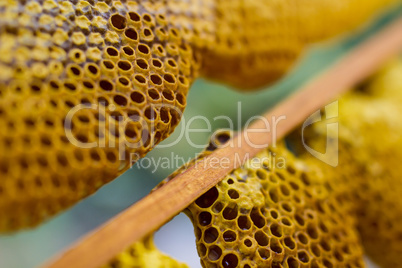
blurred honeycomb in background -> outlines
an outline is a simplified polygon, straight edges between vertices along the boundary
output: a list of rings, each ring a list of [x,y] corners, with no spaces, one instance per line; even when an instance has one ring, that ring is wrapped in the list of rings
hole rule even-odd
[[[212,20],[212,23],[206,25],[207,31],[198,28],[199,23],[195,24],[196,33],[212,34],[211,41],[199,47],[198,42],[194,42],[194,46],[202,51],[202,62],[201,75],[246,91],[255,90],[274,82],[281,78],[292,68],[299,57],[309,44],[329,39],[340,34],[350,33],[374,16],[380,14],[384,7],[401,1],[389,0],[381,1],[375,0],[365,1],[363,6],[359,0],[338,1],[324,0],[269,1],[253,0],[242,1],[224,0],[215,1],[207,0],[213,8],[215,16],[204,15],[204,20]],[[188,10],[200,10],[199,4],[206,1],[188,1]]]
[[[398,166],[402,158],[401,150],[402,146],[402,126],[401,121],[402,111],[400,103],[402,94],[402,60],[398,59],[392,62],[354,90],[339,100],[339,164],[337,168],[326,167],[327,176],[332,177],[336,185],[347,185],[343,192],[353,204],[356,217],[357,227],[367,254],[383,267],[401,267],[402,230],[400,223],[402,219],[402,182]],[[333,134],[328,133],[326,122],[314,124],[304,133],[309,145],[319,151],[323,151],[328,140]],[[302,151],[302,158],[312,159],[308,153]],[[334,135],[333,140],[338,139]]]

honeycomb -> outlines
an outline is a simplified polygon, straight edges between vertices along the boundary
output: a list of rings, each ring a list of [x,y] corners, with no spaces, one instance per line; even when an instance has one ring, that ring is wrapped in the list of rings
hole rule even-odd
[[[135,2],[103,1],[46,1],[1,1],[0,6],[0,226],[0,231],[4,232],[38,224],[44,219],[77,202],[126,170],[131,161],[143,156],[175,129],[186,105],[186,95],[198,69],[189,43],[179,37],[179,30],[171,25],[158,6],[150,5],[150,1]]]
[[[363,189],[368,192],[364,195],[362,192],[358,195],[361,205],[358,211],[359,228],[366,251],[375,261],[385,267],[402,267],[401,261],[402,251],[402,227],[400,223],[402,222],[402,181],[399,168],[402,157],[402,140],[400,136],[402,129],[402,125],[400,120],[402,112],[400,102],[402,99],[402,60],[400,59],[391,64],[377,75],[371,83],[369,91],[377,98],[381,98],[388,103],[391,109],[382,113],[387,119],[385,126],[375,127],[373,125],[365,126],[360,126],[368,130],[370,134],[367,138],[367,148],[370,148],[371,165],[367,163],[364,164],[366,174],[362,174]],[[369,147],[369,142],[376,143],[374,148]],[[370,180],[363,180],[370,175]],[[381,137],[381,142],[378,142],[378,137]],[[377,125],[379,120],[376,120]]]
[[[293,155],[283,147],[267,149],[225,177],[221,182],[195,201],[185,211],[194,224],[197,248],[203,267],[364,267],[362,256],[363,252],[355,226],[355,218],[349,213],[353,207],[342,196],[333,194],[326,178],[319,168],[295,159]],[[283,164],[273,164],[273,159],[282,160]]]
[[[402,98],[402,61],[399,60],[374,77],[371,83],[359,94],[367,97],[363,101],[361,113],[363,114],[362,119],[358,124],[349,122],[347,126],[350,130],[360,129],[361,133],[369,133],[362,137],[358,144],[351,139],[347,140],[355,152],[365,156],[359,163],[360,175],[359,179],[360,183],[359,188],[356,192],[356,197],[359,205],[356,211],[359,231],[366,251],[376,262],[384,267],[402,267],[401,261],[402,251],[402,205],[402,181],[399,168],[402,157],[402,140],[401,136],[402,130],[402,124],[400,120],[402,113],[400,102]],[[349,103],[344,109],[344,114],[357,114],[356,107]]]
[[[188,266],[175,260],[164,254],[159,251],[154,244],[152,235],[134,244],[125,251],[116,256],[116,257],[107,264],[101,267],[102,268],[164,268],[188,268]]]
[[[339,103],[339,166],[335,168],[326,167],[327,177],[332,177],[332,186],[345,184],[344,193],[354,205],[353,212],[366,253],[375,261],[383,267],[402,267],[400,260],[402,253],[402,227],[400,223],[402,219],[402,182],[399,168],[402,157],[402,125],[400,120],[402,113],[400,103],[402,95],[402,60],[400,59],[390,64],[376,75],[361,85],[353,92],[342,98]],[[325,146],[325,124],[317,123],[305,133],[311,146],[322,151]],[[299,156],[314,161],[310,155],[303,155]]]
[[[87,0],[7,0],[0,3],[0,233],[36,225],[50,216],[72,205],[122,173],[136,160],[144,155],[174,130],[186,105],[187,92],[194,79],[201,75],[241,87],[257,87],[275,80],[289,69],[306,43],[324,38],[350,29],[395,0],[370,0],[363,6],[356,1],[318,1],[312,5],[303,0],[296,2],[280,1],[178,0],[174,1],[150,0],[137,1]],[[326,17],[332,30],[307,22],[315,16]]]

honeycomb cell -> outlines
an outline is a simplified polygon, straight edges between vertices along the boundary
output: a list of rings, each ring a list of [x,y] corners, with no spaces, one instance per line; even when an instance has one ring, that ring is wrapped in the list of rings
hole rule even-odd
[[[127,24],[125,17],[124,17],[119,14],[113,14],[110,18],[110,22],[112,26],[113,27],[118,30],[124,30],[126,28]]]
[[[232,242],[236,241],[237,236],[235,232],[230,230],[223,232],[223,239],[227,242]]]
[[[238,257],[234,254],[230,253],[230,254],[225,255],[222,260],[222,266],[225,268],[233,268],[238,267],[238,263],[239,263]]]
[[[218,238],[219,234],[218,230],[212,226],[204,231],[204,241],[207,243],[213,243]]]
[[[201,224],[201,225],[205,226],[210,224],[211,223],[212,215],[208,212],[204,212],[200,213],[198,217],[199,217],[199,221]]]
[[[222,250],[219,246],[213,245],[208,249],[208,255],[207,257],[209,261],[213,262],[217,261],[221,258],[222,254]]]
[[[255,240],[257,241],[258,245],[264,247],[264,246],[268,246],[269,242],[268,237],[265,233],[261,231],[257,231],[254,236]]]

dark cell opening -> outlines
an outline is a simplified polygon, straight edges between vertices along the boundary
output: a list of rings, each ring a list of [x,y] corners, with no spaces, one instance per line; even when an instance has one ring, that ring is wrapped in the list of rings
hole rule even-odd
[[[211,206],[215,202],[219,195],[219,194],[218,190],[214,187],[213,187],[196,200],[195,203],[201,208],[207,208]]]
[[[111,24],[116,28],[120,30],[123,30],[126,26],[126,19],[122,16],[118,14],[115,14],[111,16]]]

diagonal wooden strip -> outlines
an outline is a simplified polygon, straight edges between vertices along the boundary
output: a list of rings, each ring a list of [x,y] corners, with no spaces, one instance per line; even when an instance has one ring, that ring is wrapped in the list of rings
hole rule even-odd
[[[262,149],[252,145],[262,145],[271,143],[273,136],[271,132],[250,132],[250,130],[265,129],[265,123],[262,119],[253,123],[249,129],[245,130],[231,141],[233,145],[217,150],[199,164],[190,168],[159,189],[153,192],[114,218],[82,239],[65,252],[43,267],[56,268],[94,268],[100,266],[130,245],[161,226],[184,209],[191,203],[209,189],[215,185],[234,168],[242,164],[234,159],[242,159],[246,156],[253,157]],[[339,95],[345,92],[358,82],[371,74],[382,64],[402,50],[402,19],[398,19],[381,31],[346,55],[330,68],[264,115],[267,121],[273,126],[273,119],[286,115],[286,119],[277,124],[276,139],[284,137],[287,133],[300,124],[312,113],[324,106]],[[217,168],[216,165],[208,164],[213,158],[217,159],[227,158],[231,162],[223,168]],[[247,131],[247,135],[243,134]]]

